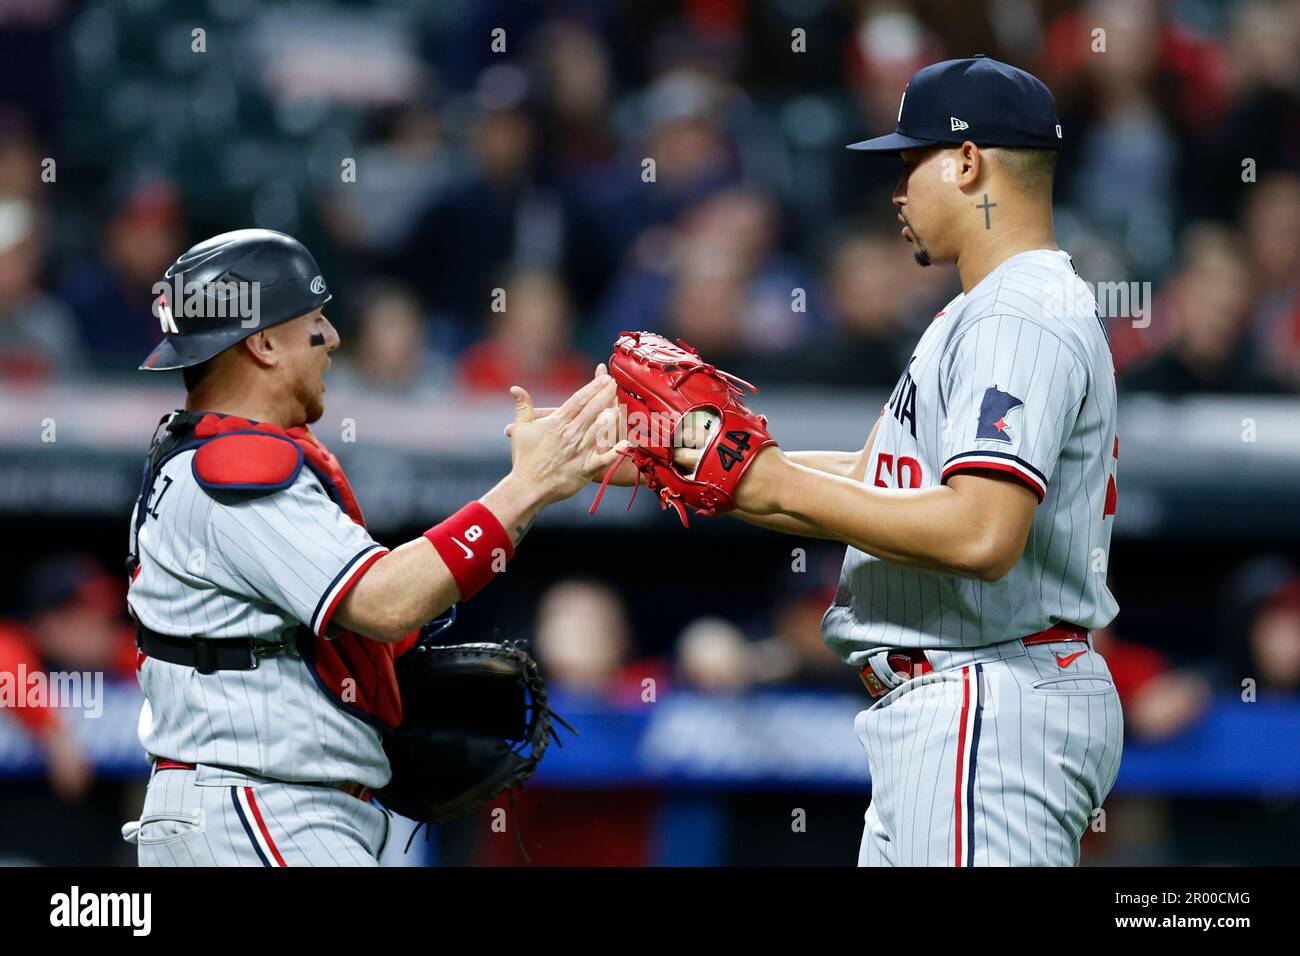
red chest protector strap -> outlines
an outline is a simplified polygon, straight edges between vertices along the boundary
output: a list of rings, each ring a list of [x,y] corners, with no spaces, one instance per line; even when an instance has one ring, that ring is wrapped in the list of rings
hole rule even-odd
[[[193,466],[196,479],[207,490],[273,491],[291,486],[304,464],[317,476],[334,502],[355,522],[364,527],[364,518],[338,459],[304,426],[286,429],[230,416],[207,415],[198,422],[193,433],[200,444]],[[402,709],[393,663],[394,657],[413,644],[419,632],[392,646],[344,630],[329,641],[303,626],[298,648],[321,689],[340,707],[369,722],[394,729],[401,721]]]

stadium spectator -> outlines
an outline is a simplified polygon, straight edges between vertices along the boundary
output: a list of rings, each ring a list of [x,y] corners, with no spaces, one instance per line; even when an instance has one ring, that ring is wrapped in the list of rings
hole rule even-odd
[[[1255,275],[1257,292],[1253,311],[1249,321],[1256,360],[1261,368],[1274,374],[1294,390],[1300,390],[1300,173],[1279,173],[1265,177],[1253,188],[1243,216],[1247,260]]]
[[[651,863],[653,820],[661,801],[660,795],[633,788],[608,789],[590,786],[577,790],[552,787],[530,782],[526,797],[513,805],[504,797],[494,802],[493,809],[506,814],[508,832],[480,827],[472,861],[477,865],[497,866],[520,865],[525,862],[516,841],[516,831],[533,864],[548,866],[637,866]],[[534,646],[556,705],[558,697],[573,700],[596,698],[610,704],[639,708],[650,705],[666,688],[663,666],[652,660],[634,661],[635,645],[627,612],[619,595],[607,585],[590,579],[564,579],[551,586],[539,600],[534,628]],[[654,694],[646,699],[647,678],[654,680]]]
[[[85,360],[78,330],[73,316],[64,304],[40,287],[40,228],[36,206],[27,199],[0,197],[0,381],[12,384],[34,384],[72,376],[84,371]]]
[[[478,320],[490,303],[498,275],[508,266],[559,273],[569,283],[581,287],[592,260],[603,261],[606,254],[599,236],[587,218],[546,175],[545,158],[538,143],[534,93],[527,75],[521,68],[502,64],[485,69],[476,88],[471,137],[473,167],[462,181],[441,191],[416,219],[390,268],[417,289],[426,303],[455,322],[464,345],[482,334]]]
[[[834,547],[816,547],[798,556],[792,574],[782,576],[773,601],[738,623],[714,613],[695,618],[679,634],[676,644],[676,673],[684,684],[707,692],[732,693],[760,687],[792,687],[859,693],[865,691],[855,670],[847,665],[822,642],[821,620],[832,598],[842,556]]]
[[[377,283],[364,291],[360,298],[362,304],[354,332],[344,339],[344,357],[331,379],[331,385],[399,396],[434,390],[448,390],[454,386],[454,373],[451,361],[430,347],[427,326],[417,299],[407,287],[391,283]]]
[[[50,706],[49,700],[0,711],[0,720],[11,718],[19,722],[45,752],[45,779],[8,782],[0,796],[0,856],[51,865],[105,865],[127,861],[135,856],[120,839],[120,822],[141,791],[139,782],[97,778],[82,745],[78,725],[90,715]],[[24,579],[23,598],[27,614],[21,619],[0,622],[0,672],[15,678],[22,673],[62,674],[134,684],[136,653],[132,630],[125,620],[122,586],[90,557],[79,554],[59,554],[38,563]],[[88,690],[82,689],[82,704],[89,703]]]
[[[1300,18],[1295,4],[1284,0],[1248,0],[1230,7],[1231,26],[1227,37],[1217,38],[1225,57],[1224,77],[1228,99],[1226,111],[1218,122],[1201,127],[1183,191],[1185,203],[1193,214],[1223,218],[1235,217],[1243,203],[1255,195],[1267,171],[1300,169],[1300,92],[1294,79],[1300,74]]]
[[[897,380],[919,335],[911,320],[919,318],[926,322],[940,305],[936,303],[934,279],[939,273],[916,270],[909,247],[894,234],[858,232],[846,235],[833,249],[825,282],[830,325],[825,338],[806,343],[790,363],[783,377],[786,381],[855,387],[891,388]],[[898,281],[899,274],[915,273],[916,283]],[[940,288],[938,297],[950,290]]]
[[[1271,594],[1255,616],[1249,635],[1251,657],[1255,664],[1262,687],[1273,694],[1295,694],[1300,691],[1300,576]]]
[[[718,78],[688,67],[662,73],[647,87],[639,105],[644,132],[644,156],[654,161],[653,178],[645,182],[646,164],[639,161],[641,185],[637,201],[642,211],[641,227],[668,222],[719,189],[734,183],[740,174],[735,144],[728,128],[728,109],[733,90]]]
[[[159,320],[153,315],[154,285],[163,280],[164,273],[185,246],[179,190],[168,180],[153,180],[130,187],[103,228],[98,256],[72,270],[62,291],[63,298],[72,306],[85,341],[93,354],[97,371],[130,374],[157,342],[160,335]]]
[[[1300,568],[1287,558],[1273,553],[1249,560],[1235,572],[1226,587],[1221,631],[1225,639],[1224,686],[1240,693],[1246,680],[1253,682],[1259,696],[1273,699],[1300,692]]]
[[[677,638],[675,672],[682,684],[708,693],[721,694],[737,693],[748,688],[755,678],[751,668],[751,645],[744,633],[727,619],[715,616],[708,616],[696,620],[687,626]]]
[[[341,182],[329,190],[321,205],[322,219],[337,246],[372,270],[382,269],[385,260],[396,253],[422,210],[449,186],[454,176],[455,157],[446,140],[443,117],[436,109],[417,104],[408,104],[377,112],[368,123],[364,145],[356,158],[358,174],[354,182]]]
[[[937,37],[922,23],[916,11],[905,7],[866,5],[859,6],[859,23],[844,39],[844,71],[854,95],[853,129],[869,130],[890,128],[899,113],[899,93],[917,70],[948,55]],[[892,209],[887,200],[898,178],[898,166],[870,159],[846,150],[835,150],[828,159],[835,171],[835,214],[851,219],[865,218],[868,222],[893,222]]]
[[[784,652],[779,656],[763,653],[758,660],[779,661],[781,666],[766,676],[769,681],[789,686],[844,691],[855,694],[866,692],[855,669],[845,665],[841,658],[829,649],[822,640],[821,621],[834,596],[839,555],[827,552],[828,559],[810,567],[809,573],[797,575],[796,584],[771,610],[773,642]]]
[[[1272,552],[1247,560],[1232,573],[1224,587],[1219,629],[1223,644],[1220,676],[1222,689],[1247,706],[1253,701],[1281,704],[1293,703],[1300,688],[1300,570],[1291,558]],[[1291,864],[1300,834],[1300,801],[1294,792],[1281,791],[1267,799],[1169,800],[1168,842],[1173,851],[1169,863],[1195,862],[1202,865],[1241,865],[1274,866]],[[1292,739],[1268,740],[1273,748],[1291,747]]]
[[[1154,391],[1169,394],[1268,392],[1279,389],[1277,381],[1252,364],[1252,355],[1246,333],[1252,294],[1251,275],[1237,238],[1223,227],[1202,224],[1193,228],[1187,238],[1183,264],[1153,306],[1152,321],[1170,323],[1172,342],[1162,354],[1127,373],[1120,384],[1129,391]]]
[[[1123,706],[1126,733],[1137,739],[1155,743],[1174,736],[1195,723],[1211,702],[1212,687],[1205,675],[1196,667],[1175,667],[1166,655],[1151,647],[1117,637],[1112,626],[1093,631],[1094,648],[1106,659]]]
[[[808,340],[820,324],[819,295],[800,265],[780,250],[780,217],[773,199],[758,188],[749,186],[721,190],[687,210],[672,227],[653,231],[643,236],[613,291],[602,326],[607,340],[627,329],[663,329],[672,337],[681,337],[720,366],[736,374],[788,380],[787,365],[791,352]]]
[[[35,202],[39,202],[47,184],[41,182],[41,175],[45,168],[43,152],[40,142],[33,132],[24,112],[17,109],[0,104],[0,196],[26,199]]]
[[[570,693],[595,696],[625,703],[641,703],[646,678],[654,680],[656,692],[662,692],[664,673],[662,665],[653,659],[638,659],[630,622],[621,597],[605,583],[585,579],[565,579],[551,586],[540,599],[536,615],[534,642],[539,660],[549,684]]]
[[[567,184],[587,188],[609,189],[613,184],[608,181],[618,167],[619,143],[611,123],[613,89],[609,55],[596,33],[576,21],[562,20],[553,23],[543,33],[539,47],[542,101],[546,124],[547,151],[559,177]]]
[[[1062,93],[1057,108],[1071,148],[1062,152],[1057,193],[1089,221],[1120,238],[1138,273],[1145,277],[1165,270],[1174,251],[1172,234],[1179,211],[1177,188],[1192,129],[1212,127],[1224,108],[1221,51],[1165,14],[1156,0],[1093,0],[1061,13],[1048,27],[1044,37],[1043,80]]]
[[[525,385],[535,399],[567,395],[590,378],[593,362],[570,346],[573,322],[567,292],[554,274],[533,270],[521,270],[512,274],[503,284],[502,311],[489,314],[490,335],[467,349],[460,359],[460,379],[462,386],[470,395],[501,396],[513,385]]]

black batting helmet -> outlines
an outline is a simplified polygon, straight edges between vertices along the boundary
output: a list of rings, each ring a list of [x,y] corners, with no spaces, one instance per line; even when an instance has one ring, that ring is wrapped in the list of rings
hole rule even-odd
[[[139,368],[146,371],[174,370],[199,364],[258,331],[318,309],[332,298],[317,264],[305,246],[287,234],[263,229],[243,229],[217,235],[190,248],[167,271],[162,281],[154,286],[154,312],[163,328],[164,338]]]

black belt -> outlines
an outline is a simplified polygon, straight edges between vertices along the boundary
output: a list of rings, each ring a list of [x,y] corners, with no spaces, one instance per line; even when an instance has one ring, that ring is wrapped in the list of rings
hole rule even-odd
[[[207,675],[224,670],[250,670],[258,668],[262,658],[278,653],[286,648],[286,643],[256,642],[247,638],[227,638],[215,639],[198,636],[171,636],[158,633],[137,622],[137,645],[147,656],[170,663],[192,667],[199,673]]]

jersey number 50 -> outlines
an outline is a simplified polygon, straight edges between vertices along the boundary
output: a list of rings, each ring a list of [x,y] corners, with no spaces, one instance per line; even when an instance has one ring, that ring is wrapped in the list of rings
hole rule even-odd
[[[894,477],[895,481],[892,487],[915,489],[921,486],[922,470],[918,460],[908,456],[899,456],[895,461],[895,456],[881,452],[877,458],[877,465],[874,484],[878,487],[891,487],[889,483],[885,480],[886,476]]]

